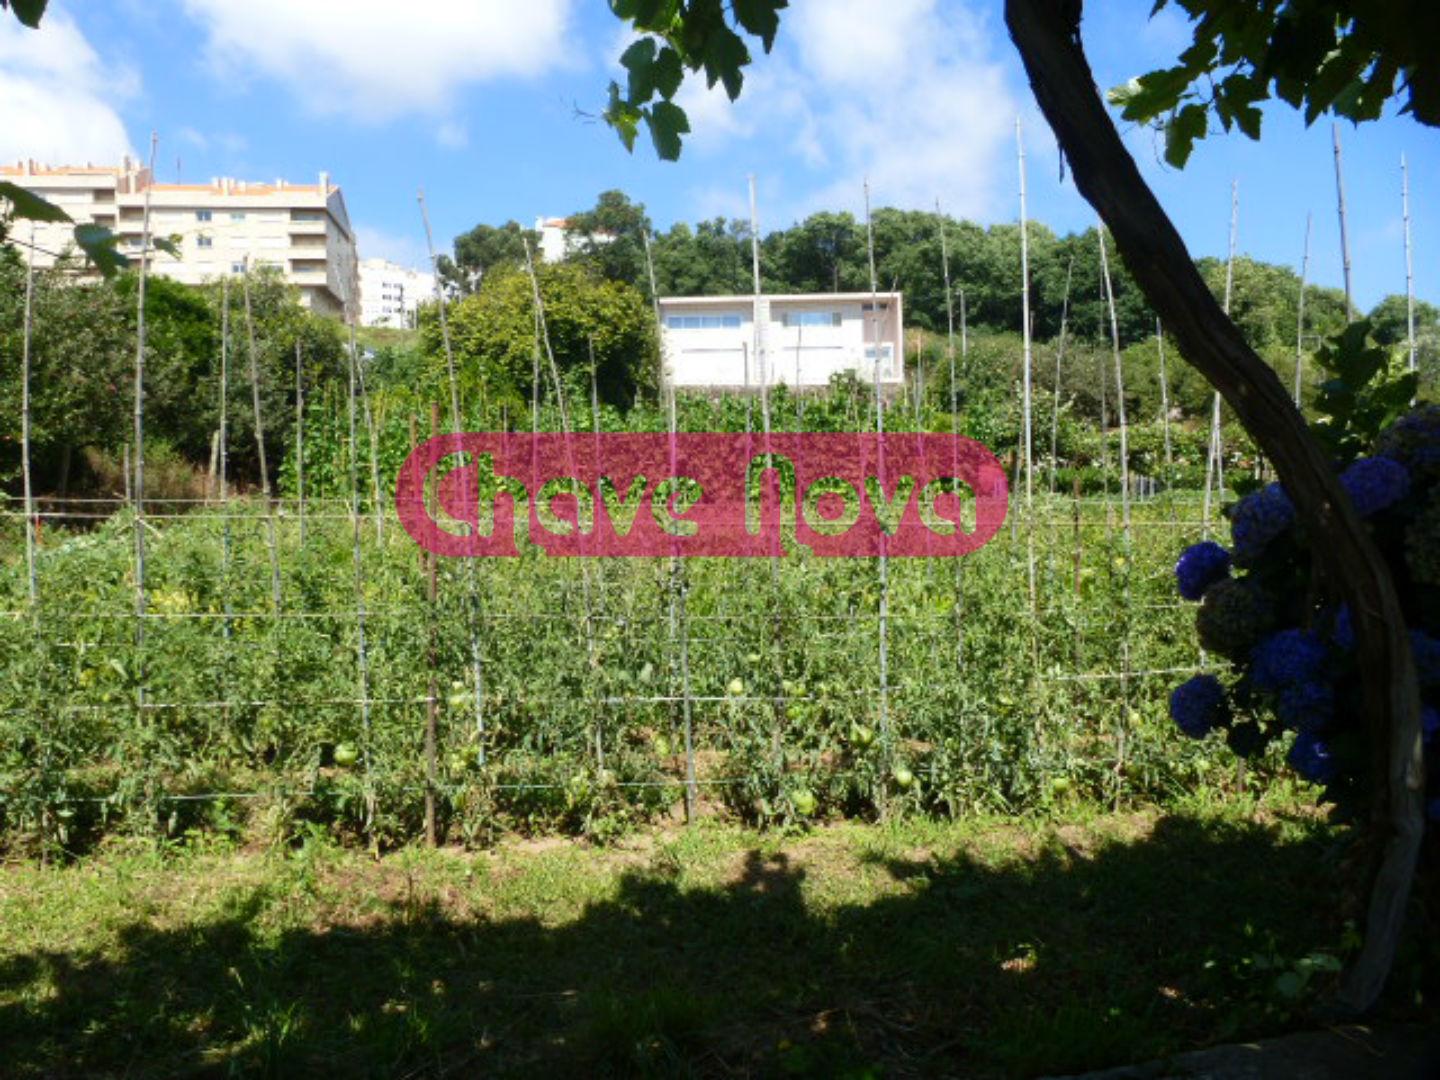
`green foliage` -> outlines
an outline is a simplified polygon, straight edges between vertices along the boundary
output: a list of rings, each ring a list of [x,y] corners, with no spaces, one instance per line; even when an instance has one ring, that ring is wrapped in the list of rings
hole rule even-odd
[[[1364,319],[1349,325],[1342,332],[1326,341],[1315,355],[1316,362],[1331,376],[1320,385],[1315,405],[1321,416],[1313,428],[1316,437],[1338,463],[1347,464],[1374,445],[1381,431],[1390,425],[1414,400],[1419,374],[1402,370],[1404,360],[1392,349],[1370,344],[1371,323]]]
[[[1178,64],[1134,78],[1110,91],[1109,98],[1128,121],[1158,125],[1166,134],[1166,160],[1177,167],[1185,166],[1196,142],[1208,135],[1212,113],[1226,133],[1236,126],[1251,139],[1260,139],[1262,115],[1260,105],[1274,96],[1303,112],[1307,125],[1326,112],[1355,121],[1376,120],[1391,97],[1403,97],[1402,110],[1428,126],[1440,126],[1440,63],[1426,43],[1440,39],[1440,10],[1429,0],[1265,0],[1241,5],[1224,0],[1156,0],[1155,12],[1174,2],[1194,23],[1192,44],[1180,55]]]
[[[657,353],[653,313],[640,293],[624,283],[599,279],[576,264],[536,267],[549,341],[569,401],[589,401],[592,346],[595,378],[601,400],[613,405],[632,405],[638,391],[652,392],[656,381]],[[450,331],[464,394],[526,402],[531,398],[537,362],[543,396],[553,400],[554,388],[543,340],[538,340],[534,292],[528,273],[505,271],[490,274],[476,293],[450,306]],[[439,337],[438,320],[432,315],[422,320],[422,336],[432,361],[434,400],[439,400],[445,360]]]
[[[728,6],[720,0],[611,0],[611,10],[643,36],[627,48],[619,60],[628,73],[625,89],[612,80],[603,117],[631,151],[642,122],[648,127],[658,157],[675,161],[680,155],[683,135],[690,132],[687,114],[674,100],[686,74],[703,72],[708,87],[721,83],[732,101],[740,94],[751,55],[742,34],[758,37],[767,53],[772,47],[779,25],[779,11],[788,6],[788,0],[737,0]]]
[[[496,269],[523,267],[526,262],[525,247],[528,243],[533,258],[538,261],[539,234],[533,230],[525,229],[512,220],[499,227],[481,224],[455,238],[453,259],[443,255],[437,260],[440,277],[449,286],[463,294],[472,293],[488,272]]]

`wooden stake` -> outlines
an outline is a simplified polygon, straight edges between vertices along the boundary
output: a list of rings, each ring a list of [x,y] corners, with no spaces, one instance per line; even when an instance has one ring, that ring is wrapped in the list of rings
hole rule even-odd
[[[1417,371],[1417,347],[1415,327],[1415,298],[1410,207],[1407,160],[1402,152],[1401,161],[1402,185],[1402,206],[1406,271],[1408,371]]]
[[[1351,256],[1348,235],[1348,220],[1343,175],[1342,153],[1339,126],[1338,122],[1332,124],[1333,148],[1342,258],[1347,320],[1353,321],[1355,317],[1355,309],[1353,301]]]
[[[1130,479],[1128,465],[1128,440],[1127,421],[1124,394],[1123,369],[1115,301],[1109,267],[1104,224],[1100,221],[1097,225],[1099,240],[1102,273],[1108,306],[1111,329],[1120,442],[1120,480],[1122,504],[1122,528],[1128,541],[1130,531]]]
[[[1297,332],[1296,363],[1294,379],[1294,399],[1297,410],[1302,408],[1303,371],[1304,357],[1304,320],[1312,223],[1312,214],[1307,212],[1305,236],[1299,294],[1297,305]]]

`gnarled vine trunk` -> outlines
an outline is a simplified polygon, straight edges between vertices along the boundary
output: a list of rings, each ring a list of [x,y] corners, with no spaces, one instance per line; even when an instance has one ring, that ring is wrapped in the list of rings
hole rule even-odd
[[[1210,293],[1177,232],[1127,152],[1100,97],[1080,39],[1081,0],[1006,0],[1006,21],[1038,101],[1073,172],[1077,188],[1100,213],[1135,280],[1186,356],[1224,397],[1252,437],[1272,461],[1332,579],[1351,608],[1357,632],[1367,722],[1375,755],[1377,858],[1363,949],[1343,978],[1339,1003],[1348,1010],[1366,1012],[1377,1000],[1392,965],[1422,839],[1423,766],[1417,682],[1404,619],[1389,569],[1339,484],[1336,475],[1273,371],[1256,355]]]

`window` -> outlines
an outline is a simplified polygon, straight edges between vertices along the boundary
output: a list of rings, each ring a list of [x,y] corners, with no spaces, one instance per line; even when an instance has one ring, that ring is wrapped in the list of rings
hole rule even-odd
[[[196,236],[197,247],[204,249],[213,248],[213,238],[204,234]]]
[[[782,313],[782,324],[787,327],[839,327],[842,321],[841,312],[815,311],[797,311]]]
[[[742,317],[738,314],[725,314],[723,315],[671,315],[666,318],[666,326],[671,329],[738,329],[742,324]]]
[[[211,210],[203,209],[195,211],[195,217],[198,222],[208,222],[212,220],[213,215]]]
[[[246,220],[246,213],[243,211],[235,211],[230,213],[230,220],[233,222],[238,222]]]
[[[291,212],[291,220],[299,222],[315,222],[324,220],[324,216],[323,212],[306,210],[295,210]]]
[[[234,274],[243,274],[245,271],[245,265],[243,261],[239,262],[232,262],[231,267],[231,272]]]

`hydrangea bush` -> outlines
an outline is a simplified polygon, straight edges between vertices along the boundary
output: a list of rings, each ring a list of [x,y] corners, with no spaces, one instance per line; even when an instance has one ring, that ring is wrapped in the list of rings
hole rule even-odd
[[[1201,645],[1228,662],[1220,673],[1197,675],[1173,689],[1169,712],[1183,734],[1196,739],[1220,731],[1237,754],[1249,757],[1278,742],[1287,747],[1286,761],[1299,776],[1324,788],[1322,798],[1352,812],[1364,803],[1369,763],[1355,635],[1349,611],[1317,568],[1312,554],[1323,538],[1307,535],[1283,486],[1272,484],[1251,492],[1225,509],[1230,525],[1230,549],[1208,540],[1184,549],[1175,566],[1177,588],[1182,598],[1199,603],[1195,625]],[[1316,434],[1335,460],[1341,483],[1388,561],[1405,613],[1420,683],[1427,772],[1426,809],[1432,828],[1440,829],[1440,587],[1440,406],[1426,405],[1405,410],[1415,389],[1412,376],[1386,377],[1385,355],[1366,344],[1361,323],[1323,349],[1319,360],[1335,376],[1321,388]]]

